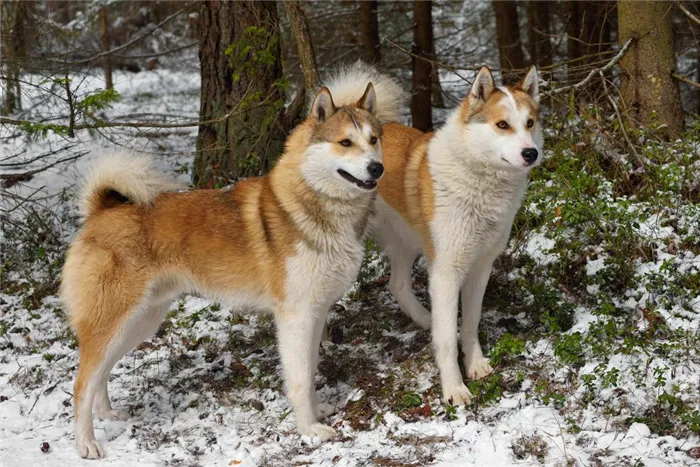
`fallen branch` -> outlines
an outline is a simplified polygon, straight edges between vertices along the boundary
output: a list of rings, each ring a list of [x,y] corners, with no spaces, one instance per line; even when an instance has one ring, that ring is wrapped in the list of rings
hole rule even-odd
[[[605,66],[591,70],[589,74],[581,81],[577,83],[559,88],[554,89],[542,94],[548,96],[571,90],[577,90],[587,85],[593,78],[597,74],[607,72],[620,61],[629,50],[634,42],[634,38],[630,38],[619,51]]]
[[[86,155],[89,152],[85,151],[74,155],[63,158],[39,168],[19,173],[0,174],[0,180],[2,180],[3,187],[7,188],[21,181],[28,181],[35,175],[64,162],[70,162]]]

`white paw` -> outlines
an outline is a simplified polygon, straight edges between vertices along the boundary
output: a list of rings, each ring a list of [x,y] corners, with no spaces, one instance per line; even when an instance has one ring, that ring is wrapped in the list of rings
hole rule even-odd
[[[331,427],[327,425],[318,422],[305,426],[299,426],[298,429],[301,434],[307,436],[312,437],[318,437],[321,441],[325,441],[337,435],[336,431]]]
[[[452,387],[443,387],[443,404],[448,402],[453,405],[466,405],[470,403],[472,398],[472,395],[468,388],[464,384],[460,384],[460,385]]]
[[[318,403],[315,410],[317,419],[321,420],[335,413],[337,409],[332,405],[324,403]]]
[[[465,365],[466,373],[468,378],[473,380],[477,380],[489,375],[494,371],[490,364],[488,359],[483,357],[478,358],[473,358],[470,362],[466,362],[465,358]]]
[[[92,459],[96,459],[104,457],[104,451],[98,442],[94,439],[77,439],[76,442],[77,448],[79,455],[83,458]]]
[[[99,411],[96,412],[96,417],[100,420],[108,420],[115,421],[126,420],[130,418],[130,414],[124,410],[114,409],[109,409],[111,410]]]
[[[422,312],[412,317],[413,321],[420,327],[425,330],[430,330],[431,326],[431,320],[432,322],[431,314],[426,312]]]

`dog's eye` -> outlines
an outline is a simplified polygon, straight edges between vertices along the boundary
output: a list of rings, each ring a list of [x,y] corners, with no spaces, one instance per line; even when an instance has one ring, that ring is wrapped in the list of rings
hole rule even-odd
[[[531,119],[530,118],[527,122],[527,128],[532,128],[534,125],[534,121]]]
[[[372,136],[370,139],[370,143],[373,145],[376,144],[377,140],[377,137],[376,136]]]
[[[498,128],[505,130],[506,130],[509,128],[509,124],[505,121],[501,120],[503,121],[500,121],[496,124]]]
[[[349,139],[346,139],[342,140],[338,143],[345,147],[349,147],[353,144],[352,143]]]

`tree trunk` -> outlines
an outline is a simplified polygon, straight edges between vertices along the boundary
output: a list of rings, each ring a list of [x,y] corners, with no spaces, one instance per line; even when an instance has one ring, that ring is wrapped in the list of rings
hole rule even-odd
[[[106,7],[102,7],[99,12],[100,27],[102,47],[105,52],[110,50],[109,21]],[[105,55],[103,59],[105,78],[105,85],[107,90],[113,89],[112,72],[112,67],[110,55]]]
[[[552,47],[549,36],[550,32],[549,21],[549,3],[546,1],[533,1],[531,0],[528,5],[527,14],[528,12],[528,24],[529,28],[528,35],[528,48],[531,58],[532,64],[536,64],[540,67],[546,67],[552,65]]]
[[[433,47],[432,16],[432,1],[413,0],[414,41],[412,51],[412,88],[411,113],[413,127],[423,131],[430,131],[432,127],[431,90],[432,79],[431,77],[432,65],[429,60]]]
[[[207,0],[200,4],[200,42],[201,88],[200,121],[205,121],[222,118],[231,113],[236,114],[220,122],[200,125],[197,141],[197,152],[194,163],[193,182],[197,187],[214,187],[223,186],[238,178],[261,175],[270,168],[275,158],[281,154],[285,135],[280,122],[284,99],[283,92],[285,85],[282,75],[277,8],[275,3],[256,0],[229,2]]]
[[[29,18],[28,3],[16,1],[11,2],[5,1],[0,6],[2,7],[1,24],[2,61],[4,65],[5,94],[0,112],[3,115],[9,115],[22,109],[20,79],[22,60],[25,56],[26,32]]]
[[[442,93],[440,79],[438,70],[437,66],[433,66],[431,70],[432,92],[432,102],[433,106],[444,109],[445,105]],[[437,62],[437,55],[435,47],[435,41],[433,41],[433,47],[431,53],[431,59]]]
[[[360,1],[360,16],[362,55],[362,59],[368,63],[379,63],[381,58],[380,53],[380,44],[378,18],[378,2],[375,0],[369,0],[367,1]]]
[[[282,2],[287,16],[290,22],[291,27],[297,47],[302,70],[305,78],[306,89],[313,90],[318,86],[320,81],[313,46],[311,41],[309,29],[306,17],[302,6],[299,0],[289,0]]]
[[[650,1],[640,2],[629,0],[621,0],[618,5],[618,17],[619,43],[624,44],[630,37],[636,40],[631,50],[620,62],[621,78],[621,96],[625,105],[628,118],[632,121],[655,129],[660,136],[674,138],[680,135],[683,127],[683,115],[678,84],[670,75],[676,66],[676,62],[673,45],[673,34],[671,17],[672,3],[661,1]]]
[[[514,70],[522,70],[525,66],[524,59],[519,30],[519,25],[517,8],[515,0],[508,0],[498,1],[494,0],[492,3],[495,13],[496,19],[496,28],[499,51],[501,73],[505,82],[508,83],[514,82],[518,77],[516,73],[511,72]]]

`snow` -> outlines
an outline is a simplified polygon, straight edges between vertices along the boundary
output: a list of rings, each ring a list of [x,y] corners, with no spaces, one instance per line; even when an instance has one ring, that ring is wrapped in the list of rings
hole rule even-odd
[[[329,421],[341,435],[324,444],[295,433],[293,412],[282,391],[281,370],[274,345],[274,328],[268,318],[218,307],[204,298],[187,297],[173,304],[164,331],[123,358],[111,373],[110,392],[113,405],[128,409],[132,416],[128,421],[95,421],[96,435],[107,453],[103,465],[238,465],[243,466],[284,465],[355,466],[386,459],[411,465],[472,466],[541,465],[535,455],[515,456],[513,447],[529,439],[541,439],[545,465],[564,465],[571,459],[575,465],[625,465],[641,461],[645,465],[690,465],[689,449],[700,444],[697,434],[680,439],[655,434],[645,423],[634,422],[627,428],[613,423],[605,407],[619,409],[623,416],[643,413],[661,391],[687,391],[700,386],[700,365],[690,360],[681,365],[660,357],[650,365],[639,355],[612,354],[601,371],[619,370],[617,387],[599,388],[595,400],[580,413],[577,432],[567,429],[569,409],[586,391],[569,369],[556,366],[551,339],[529,342],[520,364],[525,377],[517,390],[505,389],[501,399],[483,406],[459,407],[451,418],[439,400],[439,381],[431,355],[429,334],[406,322],[382,284],[363,302],[357,286],[345,296],[330,318],[346,333],[340,344],[324,342],[317,385],[320,399],[335,406],[338,411]],[[20,295],[0,293],[0,313],[8,328],[0,338],[0,456],[4,466],[97,465],[79,458],[74,447],[72,389],[79,356],[56,297],[46,297],[36,309],[27,309]],[[133,74],[115,73],[115,83],[123,99],[105,114],[109,118],[138,113],[165,114],[179,113],[181,122],[197,118],[198,72],[158,70]],[[15,189],[22,195],[38,189],[46,196],[68,189],[70,194],[95,157],[115,144],[99,134],[84,134],[78,143],[51,134],[45,139],[5,138],[8,130],[2,129],[0,151],[29,157],[69,144],[88,153],[72,165],[56,166]],[[190,177],[182,168],[191,163],[197,128],[193,127],[160,138],[121,131],[111,136],[118,146],[155,155],[161,168],[186,182]],[[423,397],[432,414],[410,422],[389,403],[395,394],[387,394],[383,405],[375,401],[370,376],[383,384],[394,378]],[[664,264],[673,264],[686,274],[698,274],[698,258],[689,251],[675,254],[658,246],[655,257],[636,265],[636,274],[642,278],[663,272]],[[700,328],[700,295],[687,306],[658,307],[658,313],[672,331],[697,333]],[[559,262],[555,240],[544,231],[531,232],[521,250],[543,268]],[[551,384],[575,388],[562,409],[542,403],[537,392],[537,367]],[[677,237],[677,231],[652,215],[640,222],[639,233],[659,243]],[[586,332],[600,320],[591,305],[575,309],[573,326],[567,333]],[[644,281],[638,290],[630,290],[624,307],[639,311],[653,299]],[[367,429],[353,428],[351,408],[366,401],[373,412]],[[365,365],[351,377],[334,381],[325,366],[348,367],[352,358]],[[595,276],[607,267],[603,254],[585,262],[586,275]],[[366,265],[376,280],[384,269],[380,258],[374,256]],[[80,83],[81,93],[99,88],[101,79],[91,76]],[[591,360],[579,369],[579,375],[595,373],[602,362]],[[678,227],[697,225],[697,217],[680,217]],[[483,311],[487,324],[500,316],[494,309]],[[665,373],[665,383],[656,386],[654,370]],[[401,359],[401,353],[418,357],[407,367]],[[634,376],[643,369],[645,386],[639,386]],[[512,318],[522,325],[529,317],[522,313]],[[243,345],[226,345],[233,334]],[[48,454],[39,449],[44,441],[51,445]],[[53,112],[60,113],[59,103],[50,103]],[[510,281],[518,278],[520,271],[510,271]],[[587,290],[594,297],[599,292],[596,285]],[[380,330],[362,327],[369,321]],[[634,324],[645,325],[640,315]],[[65,240],[75,233],[67,230]]]

